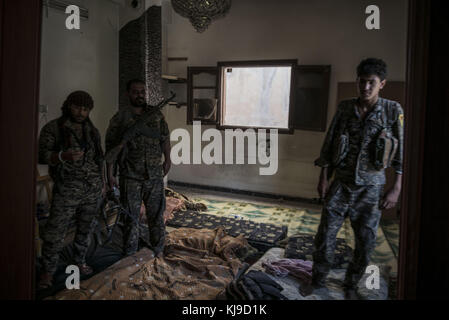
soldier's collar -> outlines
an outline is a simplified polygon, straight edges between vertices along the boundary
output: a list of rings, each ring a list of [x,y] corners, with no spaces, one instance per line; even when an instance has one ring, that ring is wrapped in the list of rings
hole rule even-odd
[[[378,97],[378,99],[374,105],[371,111],[372,112],[376,112],[382,110],[383,103],[383,99],[380,97]],[[355,101],[356,108],[357,110],[357,105],[360,105],[360,98],[356,98]]]

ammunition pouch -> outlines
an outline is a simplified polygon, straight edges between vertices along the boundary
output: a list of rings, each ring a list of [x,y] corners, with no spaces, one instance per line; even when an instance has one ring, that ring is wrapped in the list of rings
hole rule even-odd
[[[336,139],[338,139],[337,143],[334,144],[334,148],[332,158],[332,166],[335,167],[339,167],[342,163],[344,159],[345,159],[349,149],[349,137],[347,133],[343,133]]]
[[[374,161],[374,167],[378,170],[386,169],[391,166],[391,163],[395,156],[397,151],[398,145],[398,140],[392,135],[391,131],[385,128],[383,129],[374,143],[373,157]]]

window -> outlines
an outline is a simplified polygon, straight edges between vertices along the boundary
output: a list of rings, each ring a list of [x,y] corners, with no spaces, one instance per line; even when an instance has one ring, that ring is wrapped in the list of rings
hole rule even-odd
[[[297,60],[277,60],[273,61],[237,62],[218,62],[219,81],[220,119],[219,123],[222,128],[230,127],[247,128],[274,128],[282,130],[290,130],[290,111],[293,104],[293,93],[294,69],[297,63]]]

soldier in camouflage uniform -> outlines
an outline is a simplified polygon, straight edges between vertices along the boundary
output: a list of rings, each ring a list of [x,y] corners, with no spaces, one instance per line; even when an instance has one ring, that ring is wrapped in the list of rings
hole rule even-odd
[[[314,163],[322,168],[318,188],[319,195],[325,201],[320,223],[315,239],[315,246],[312,285],[304,288],[301,292],[305,295],[309,294],[315,289],[324,287],[325,279],[333,262],[337,233],[348,215],[355,235],[355,248],[353,258],[345,275],[344,286],[346,295],[354,297],[357,285],[369,263],[371,254],[375,246],[377,231],[381,215],[381,209],[389,209],[396,205],[401,190],[403,142],[403,110],[399,103],[378,97],[379,91],[386,85],[386,64],[380,59],[369,58],[361,62],[357,69],[357,81],[359,97],[343,101],[338,106],[336,114],[327,133],[320,155]],[[377,170],[373,163],[373,145],[383,128],[387,128],[398,141],[398,148],[391,165],[396,171],[396,180],[394,186],[383,195],[383,187],[386,181],[384,169]],[[347,153],[336,166],[334,158],[342,134],[347,135]],[[335,169],[335,176],[329,188],[328,179]]]
[[[140,80],[131,80],[127,86],[127,94],[129,98],[130,104],[117,112],[111,120],[106,135],[106,153],[121,143],[125,131],[132,126],[141,116],[144,111],[154,113],[146,124],[149,129],[157,133],[157,138],[142,132],[138,133],[132,140],[127,142],[119,157],[119,163],[108,165],[108,177],[111,188],[117,185],[115,176],[117,164],[119,169],[120,199],[122,205],[134,218],[124,215],[124,251],[126,255],[133,255],[138,250],[139,229],[138,222],[142,201],[145,206],[151,244],[156,255],[162,252],[165,239],[165,225],[163,219],[163,214],[165,207],[165,200],[163,178],[168,172],[171,167],[169,129],[163,115],[160,110],[146,104],[145,98],[146,94],[145,83]],[[165,161],[161,162],[163,153]]]
[[[75,91],[68,96],[62,107],[63,115],[44,126],[40,134],[39,143],[39,163],[49,165],[49,173],[54,182],[53,193],[50,216],[41,234],[43,240],[42,255],[43,271],[40,278],[39,288],[43,289],[52,285],[52,276],[56,270],[60,252],[63,248],[65,236],[72,220],[76,220],[76,234],[74,240],[75,255],[74,262],[79,266],[81,274],[90,274],[93,270],[85,263],[85,257],[89,244],[90,235],[95,225],[96,209],[104,187],[103,156],[100,134],[89,119],[89,114],[94,105],[91,97],[88,93],[81,91]]]

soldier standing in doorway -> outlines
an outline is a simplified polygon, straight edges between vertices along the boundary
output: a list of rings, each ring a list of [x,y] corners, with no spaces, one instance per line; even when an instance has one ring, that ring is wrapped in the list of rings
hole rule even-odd
[[[333,262],[337,234],[347,216],[349,216],[355,237],[355,248],[352,261],[348,267],[344,281],[345,297],[355,297],[356,288],[367,267],[376,242],[376,237],[382,209],[390,209],[397,204],[401,189],[402,173],[404,113],[399,103],[379,97],[379,93],[386,84],[387,68],[385,62],[379,59],[369,58],[361,62],[357,69],[357,85],[359,97],[343,101],[339,104],[321,150],[320,157],[314,163],[322,168],[318,185],[318,192],[324,203],[320,224],[315,239],[315,245],[312,284],[301,289],[302,295],[307,295],[318,289],[325,288],[325,281]],[[396,175],[394,186],[383,195],[383,188],[386,181],[384,169],[390,165],[395,169]],[[329,179],[332,174],[331,170],[335,175],[329,187]]]

